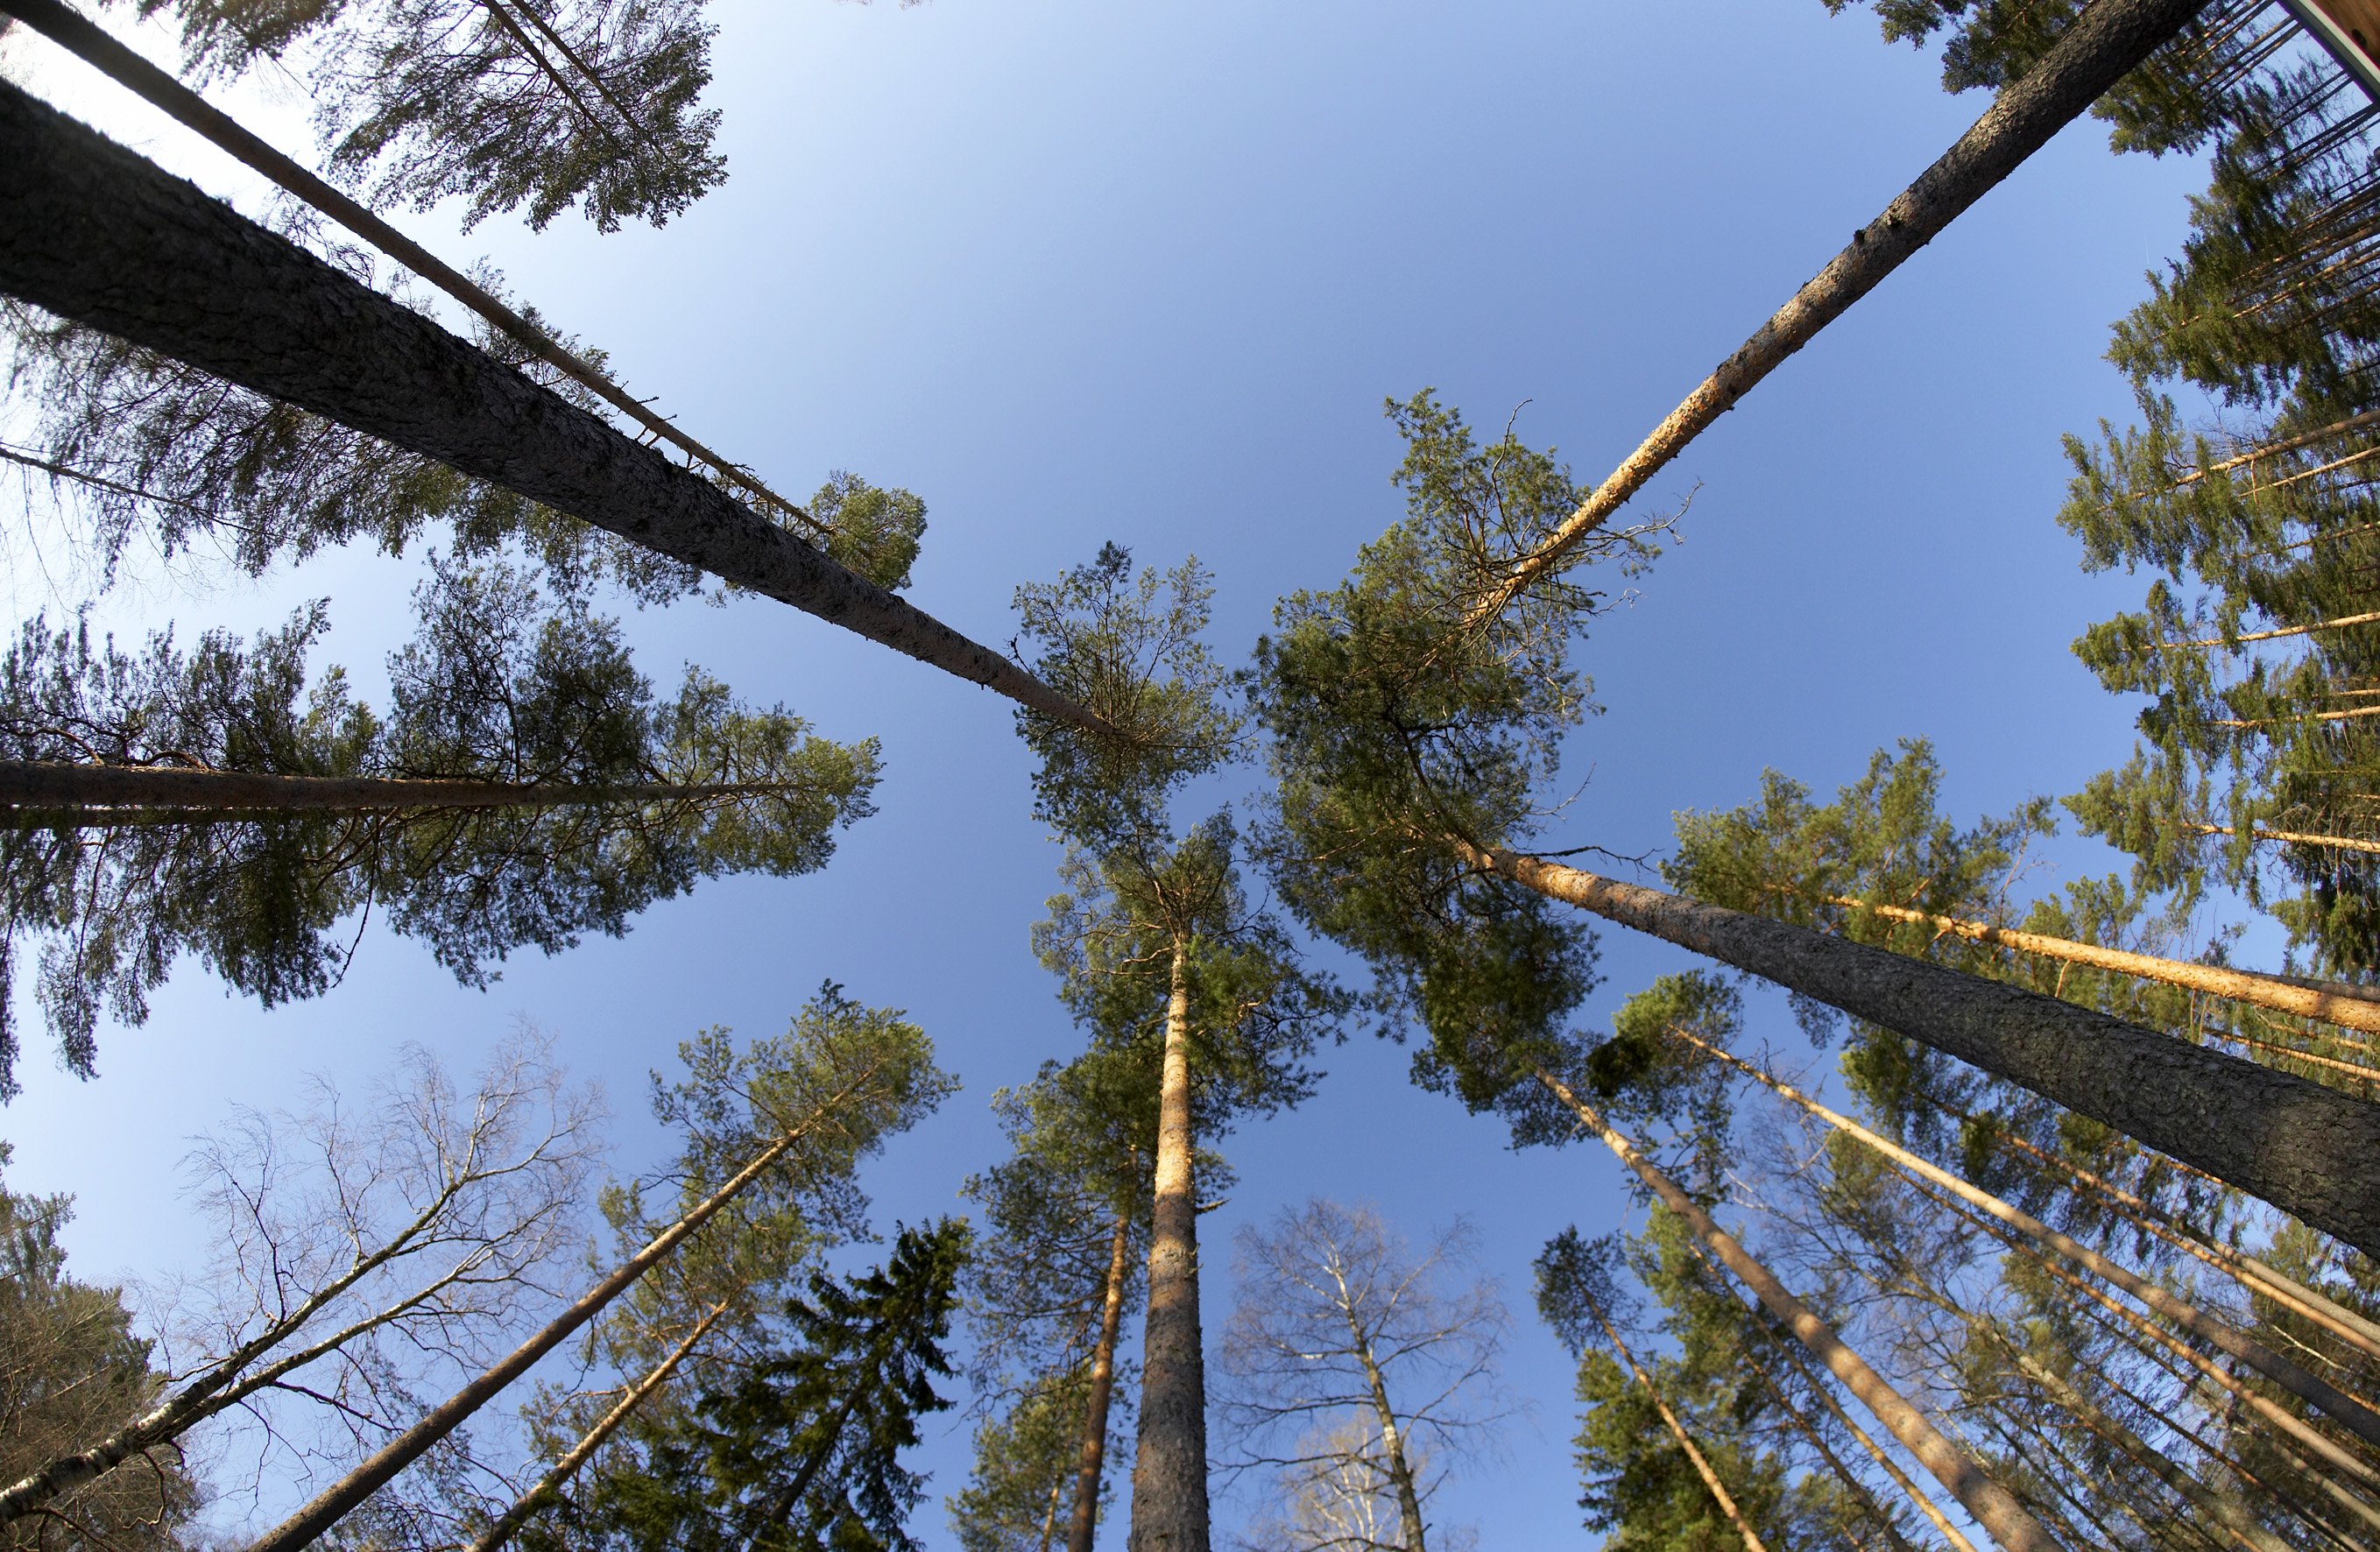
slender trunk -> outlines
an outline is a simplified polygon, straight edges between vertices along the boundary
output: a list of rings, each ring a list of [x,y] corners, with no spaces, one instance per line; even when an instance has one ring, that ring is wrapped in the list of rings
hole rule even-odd
[[[2228,471],[2269,457],[2312,445],[2325,439],[2380,423],[2380,409],[2360,413],[2317,430],[2257,446],[2243,454],[2215,462],[2180,477],[2161,494],[2182,489],[2213,474]],[[2193,643],[2197,645],[2218,645],[2220,641]],[[2257,639],[2244,637],[2240,639]]]
[[[1864,1508],[1897,1552],[1915,1552],[1864,1479],[1859,1478],[1832,1449],[1815,1425],[1791,1400],[1779,1380],[1747,1351],[1742,1359],[1763,1381],[1776,1401],[1822,1457],[1843,1487]],[[1958,1552],[1975,1552],[1971,1544],[1890,1459],[1881,1452],[1866,1434],[1851,1424],[1833,1398],[1813,1381],[1813,1391],[1894,1478],[1905,1494],[1931,1518]]]
[[[414,313],[10,85],[0,84],[0,290],[454,467],[987,686],[1041,714],[1097,732],[1105,724],[992,649],[967,639],[648,447]]]
[[[2057,1403],[2097,1435],[2160,1479],[2221,1528],[2245,1552],[2295,1552],[2288,1544],[2259,1522],[2239,1500],[2201,1484],[2191,1473],[2137,1436],[2132,1430],[2104,1412],[2083,1393],[2029,1355],[2009,1348],[2018,1369],[2050,1395]]]
[[[1088,1396],[1079,1451],[1079,1464],[1067,1546],[1070,1552],[1092,1552],[1114,1374],[1114,1361],[1129,1265],[1130,1215],[1120,1211],[1112,1233],[1111,1261],[1104,1291],[1099,1333],[1093,1351]]]
[[[1200,1325],[1188,1043],[1188,941],[1176,939],[1164,1038],[1160,1116],[1155,1171],[1141,1402],[1128,1545],[1131,1552],[1208,1552],[1209,1538],[1202,1337]]]
[[[145,818],[145,811],[188,808],[209,819],[218,812],[352,812],[418,808],[470,808],[658,802],[760,795],[798,789],[801,783],[775,782],[575,784],[443,779],[295,776],[181,767],[0,761],[0,828],[13,817],[4,810],[32,810],[36,822],[54,822],[53,814],[83,827],[110,827],[120,809]]]
[[[2380,854],[2380,840],[2313,834],[2256,828],[2252,831],[2252,839]],[[2200,834],[2236,836],[2239,832],[2232,827],[2205,824],[2180,824],[2176,828]]]
[[[1507,851],[1485,851],[1449,838],[1458,855],[1518,884],[1753,973],[1961,1059],[2195,1166],[2370,1254],[2380,1254],[2380,1193],[2372,1189],[2372,1159],[2380,1157],[2380,1106],[2297,1076],[2014,987],[1781,922],[1617,881]]]
[[[1359,1328],[1354,1332],[1377,1417],[1380,1424],[1389,1473],[1398,1500],[1402,1552],[1427,1552],[1426,1533],[1415,1476],[1405,1453],[1403,1438],[1386,1391],[1384,1378],[1373,1358],[1368,1339]]]
[[[2380,1359],[2380,1327],[2279,1272],[2263,1261],[2230,1247],[2202,1239],[2183,1221],[2135,1194],[2000,1127],[1990,1133],[1998,1144],[2059,1172],[2142,1229],[2237,1279],[2252,1293],[2281,1304],[2371,1356]],[[1945,1114],[1970,1125],[1974,1119],[1962,1110],[1934,1101]]]
[[[371,1494],[439,1442],[668,1256],[679,1243],[756,1181],[799,1138],[791,1132],[768,1145],[739,1172],[663,1231],[512,1353],[469,1383],[249,1548],[249,1552],[290,1552],[311,1544]]]
[[[566,350],[552,336],[328,183],[270,146],[181,83],[58,0],[6,0],[4,10],[177,120],[216,147],[397,261],[662,440],[670,442],[755,497],[759,504],[824,538],[828,529],[741,468],[702,444],[596,368]]]
[[[2059,1545],[2013,1497],[1900,1395],[1670,1179],[1560,1080],[1539,1067],[1536,1079],[1607,1145],[1755,1294],[1762,1303],[1886,1425],[2008,1552],[2061,1552]]]
[[[2196,1337],[2244,1362],[2376,1448],[2380,1448],[2380,1417],[2359,1398],[2348,1394],[2250,1338],[2228,1322],[2209,1315],[2030,1215],[1828,1108],[1760,1069],[1681,1028],[1673,1025],[1670,1033],[1761,1083],[1792,1104],[1854,1139],[1888,1160],[1947,1191],[1985,1215],[2075,1262]]]
[[[471,1545],[468,1552],[496,1552],[532,1517],[558,1500],[561,1489],[645,1400],[664,1384],[722,1316],[727,1306],[722,1303],[709,1311],[680,1343],[626,1393],[601,1420]]]
[[[2380,1472],[2202,1353],[2193,1347],[2003,1231],[1995,1237],[2068,1290],[2105,1310],[2148,1340],[2156,1343],[2246,1403],[2274,1427],[2322,1459],[2334,1472],[2361,1483],[2367,1492],[2380,1487]]]
[[[2243,643],[2289,637],[2326,630],[2380,622],[2380,612],[2367,612],[2304,624],[2243,634],[2229,639],[2220,637],[2156,644],[2160,649],[2176,649],[2197,647],[2227,647]],[[2380,418],[2380,412],[2368,412],[2358,420]]]
[[[1748,1552],[1767,1552],[1764,1544],[1744,1517],[1706,1458],[1695,1444],[1658,1390],[1651,1376],[1639,1364],[1591,1293],[1585,1295],[1589,1307],[1614,1350],[1656,1408],[1657,1412],[1726,1517],[1737,1530]]]
[[[1855,231],[1851,244],[1698,386],[1535,552],[1522,560],[1472,614],[1475,622],[1493,615],[1528,585],[1558,566],[1566,552],[1621,509],[1652,477],[1748,391],[1922,248],[2192,18],[2204,0],[2094,0],[2035,66],[2002,92],[1979,120],[1869,224]]]
[[[1887,920],[1924,924],[1963,939],[2180,987],[2296,1016],[2380,1034],[2380,1000],[2311,988],[2259,974],[2111,949],[1891,905],[1868,903],[1852,897],[1829,896],[1827,903],[1870,913]]]

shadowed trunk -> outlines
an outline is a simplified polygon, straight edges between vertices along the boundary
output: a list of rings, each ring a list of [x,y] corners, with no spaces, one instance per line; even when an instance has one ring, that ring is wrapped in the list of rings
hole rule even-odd
[[[1089,1388],[1079,1456],[1080,1462],[1067,1544],[1069,1552],[1092,1552],[1114,1373],[1114,1356],[1120,1330],[1123,1295],[1128,1273],[1130,1243],[1130,1216],[1119,1213],[1114,1228],[1099,1335],[1093,1352]]]
[[[906,653],[1069,723],[1099,730],[1098,720],[999,654],[965,637],[606,423],[132,153],[8,84],[0,83],[0,291],[454,467]]]
[[[1870,224],[1853,232],[1852,242],[1697,387],[1536,551],[1515,564],[1506,580],[1475,610],[1474,621],[1489,618],[1537,577],[1558,568],[1563,553],[1609,519],[1719,415],[1939,233],[2192,19],[2206,0],[2093,0],[2040,61],[2007,89],[1974,125]]]
[[[1209,1536],[1202,1340],[1200,1323],[1188,1041],[1188,943],[1176,939],[1164,1041],[1160,1126],[1156,1158],[1141,1405],[1128,1541],[1129,1552],[1208,1552]]]
[[[175,822],[156,811],[184,809],[200,823],[227,814],[566,806],[754,796],[796,789],[797,782],[589,785],[438,779],[288,776],[230,770],[51,762],[0,761],[0,826],[64,824],[102,829],[126,818],[135,823]]]
[[[2211,1174],[2371,1255],[2380,1247],[2380,1105],[2082,1007],[1867,945],[1503,851],[1484,851],[1450,839],[1458,855],[1516,883],[1754,974],[1979,1067]]]
[[[1536,1080],[1584,1123],[1753,1291],[1762,1304],[1857,1397],[2008,1552],[2064,1552],[2059,1544],[2013,1496],[1900,1395],[1670,1179],[1560,1080],[1539,1067]]]

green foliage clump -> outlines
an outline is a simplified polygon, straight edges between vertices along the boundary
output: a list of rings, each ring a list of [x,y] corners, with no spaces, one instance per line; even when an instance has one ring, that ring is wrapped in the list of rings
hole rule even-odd
[[[18,936],[43,940],[37,991],[70,1071],[91,1074],[100,1011],[138,1025],[177,953],[188,950],[234,988],[267,1005],[322,994],[338,980],[354,951],[339,926],[376,907],[398,933],[422,940],[467,985],[487,985],[508,952],[526,944],[559,953],[590,930],[619,936],[638,911],[723,873],[801,874],[825,866],[836,829],[868,815],[878,766],[874,741],[837,746],[781,708],[755,710],[694,668],[666,701],[635,668],[616,625],[571,599],[551,608],[512,570],[442,562],[416,593],[419,633],[390,659],[391,708],[384,718],[356,698],[337,668],[309,683],[304,661],[328,626],[320,602],[245,647],[226,632],[208,632],[186,653],[160,633],[137,655],[37,618],[0,664],[0,752],[16,760],[225,770],[270,776],[450,779],[585,790],[588,797],[478,807],[23,814],[0,837],[0,978]],[[607,788],[687,788],[674,795],[598,800]],[[0,1086],[15,1046],[0,1025]]]
[[[856,475],[837,469],[811,499],[810,516],[828,530],[826,552],[840,564],[880,587],[896,590],[908,587],[927,526],[925,502],[906,490],[874,487]]]

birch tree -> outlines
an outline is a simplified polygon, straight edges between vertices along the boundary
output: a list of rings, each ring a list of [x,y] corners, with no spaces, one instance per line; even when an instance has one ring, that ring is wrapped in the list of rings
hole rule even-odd
[[[1371,1207],[1311,1198],[1301,1207],[1281,1210],[1268,1230],[1244,1227],[1235,1243],[1233,1310],[1221,1341],[1222,1417],[1238,1440],[1236,1469],[1270,1476],[1292,1511],[1326,1482],[1338,1500],[1378,1500],[1388,1509],[1387,1524],[1318,1537],[1309,1529],[1291,1538],[1297,1547],[1391,1547],[1424,1552],[1433,1537],[1427,1503],[1460,1461],[1489,1455],[1513,1407],[1497,1379],[1510,1319],[1493,1280],[1473,1275],[1476,1239],[1460,1220],[1416,1251]]]
[[[163,632],[134,654],[82,626],[30,623],[0,668],[0,787],[18,805],[0,842],[6,918],[0,965],[20,938],[42,943],[38,993],[68,1069],[91,1076],[101,1010],[135,1025],[183,949],[263,1006],[322,994],[338,982],[375,910],[401,935],[419,939],[466,985],[485,986],[518,947],[562,952],[589,930],[619,936],[638,911],[721,873],[808,873],[832,856],[833,830],[867,815],[877,768],[875,743],[832,744],[782,707],[756,710],[695,668],[667,701],[636,668],[616,625],[570,600],[549,605],[516,571],[444,563],[416,592],[419,634],[388,660],[392,697],[384,715],[358,699],[338,668],[309,675],[307,658],[329,627],[322,602],[248,644],[212,631],[183,651]]]

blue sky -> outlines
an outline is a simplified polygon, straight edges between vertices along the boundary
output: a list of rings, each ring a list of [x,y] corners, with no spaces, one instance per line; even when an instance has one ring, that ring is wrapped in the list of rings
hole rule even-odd
[[[1932,61],[1811,0],[1659,7],[1597,3],[1215,0],[1194,6],[935,0],[922,6],[721,0],[717,82],[731,181],[663,231],[407,223],[448,260],[492,257],[519,291],[707,439],[798,497],[839,467],[924,495],[932,522],[912,599],[978,640],[1007,642],[1010,592],[1119,540],[1153,564],[1196,552],[1217,574],[1217,649],[1242,659],[1281,592],[1330,582],[1400,510],[1381,399],[1432,385],[1490,431],[1509,418],[1594,480],[1984,108],[1941,93]],[[2066,650],[2085,624],[2137,600],[2141,580],[2085,576],[2053,518],[2067,474],[2058,438],[2130,410],[2105,334],[2179,239],[2199,166],[2109,155],[2098,125],[2065,133],[1658,477],[1649,503],[1694,498],[1679,543],[1583,650],[1608,713],[1579,730],[1567,759],[1586,786],[1557,843],[1658,850],[1675,810],[1744,802],[1768,765],[1830,790],[1901,735],[1936,740],[1957,815],[2071,791],[2129,752],[2131,709],[2104,696]],[[303,1072],[362,1081],[414,1039],[468,1062],[520,1012],[562,1033],[569,1061],[613,1094],[624,1169],[648,1162],[659,1139],[640,1112],[645,1073],[701,1025],[773,1031],[824,977],[924,1023],[967,1089],[870,1169],[880,1224],[953,1210],[958,1181],[997,1155],[989,1096],[1076,1042],[1027,946],[1058,857],[1027,814],[1026,762],[1003,702],[771,602],[632,614],[630,638],[657,681],[696,660],[755,700],[784,700],[832,736],[884,740],[881,805],[820,876],[712,883],[559,959],[519,958],[489,993],[461,990],[417,947],[372,931],[346,983],[322,1000],[261,1014],[187,966],[141,1030],[104,1029],[96,1083],[58,1074],[35,1028],[23,1094],[0,1118],[14,1188],[78,1194],[68,1247],[84,1276],[157,1276],[203,1254],[176,1197],[177,1160],[226,1106],[295,1103]],[[1317,1099],[1225,1143],[1242,1183],[1206,1222],[1209,1332],[1227,1311],[1230,1233],[1312,1192],[1371,1200],[1414,1233],[1467,1212],[1522,1317],[1507,1376],[1538,1409],[1502,1466],[1451,1486],[1440,1517],[1478,1525],[1483,1546],[1579,1544],[1567,1359],[1526,1313],[1528,1261],[1562,1227],[1608,1228],[1625,1205],[1616,1165],[1582,1148],[1512,1155],[1496,1125],[1404,1083],[1405,1052],[1367,1043],[1331,1052]],[[332,599],[330,655],[370,686],[405,625],[414,562],[342,553],[262,581],[190,587],[152,567],[102,605],[117,629],[276,624],[300,598]],[[221,191],[247,183],[22,39],[6,55],[19,78]],[[1687,955],[1609,932],[1593,1020]],[[233,94],[241,115],[300,149],[304,103],[267,82]],[[10,576],[17,613],[58,600],[20,535]],[[965,1475],[965,1429],[931,1427],[936,1499]],[[2068,869],[2114,866],[2079,842],[2058,851]],[[1754,1034],[1799,1040],[1774,1000]],[[929,1546],[955,1545],[932,1506],[917,1522]]]

